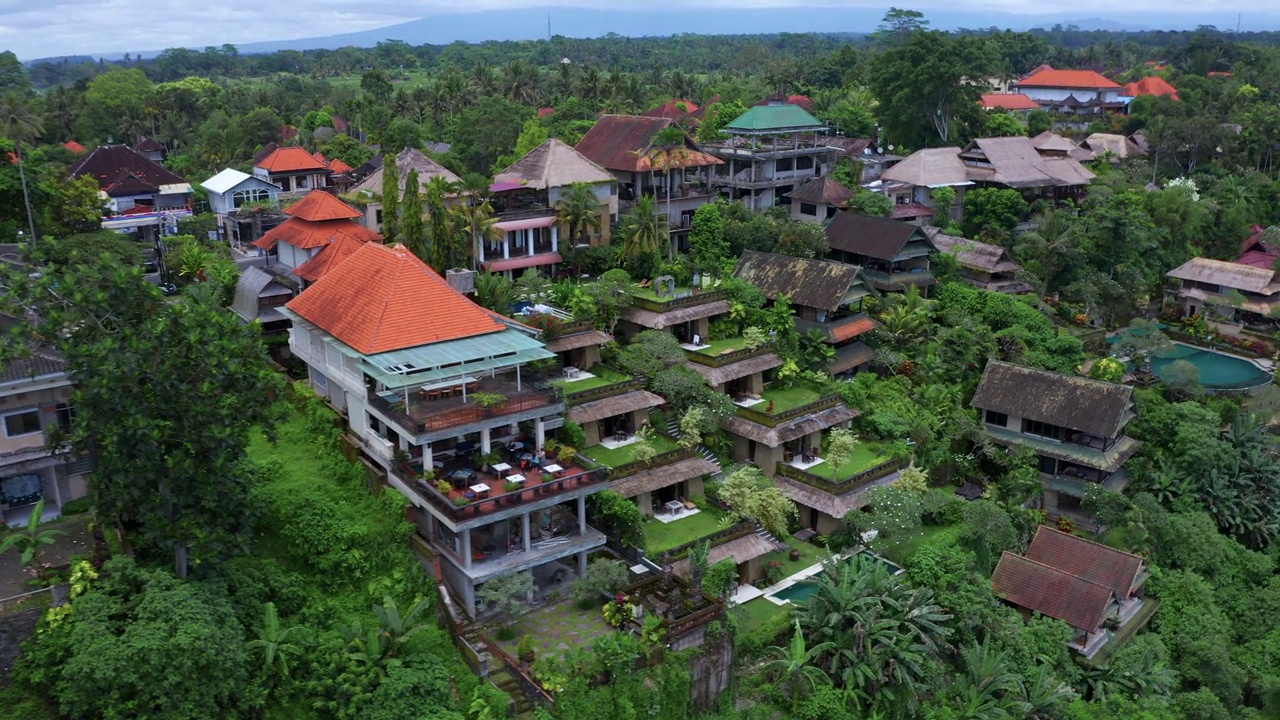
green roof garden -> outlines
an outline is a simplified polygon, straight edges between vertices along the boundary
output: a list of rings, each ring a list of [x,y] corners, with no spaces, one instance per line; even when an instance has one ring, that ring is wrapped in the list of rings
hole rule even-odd
[[[559,388],[566,394],[574,394],[631,380],[632,377],[597,363],[588,370],[594,377],[570,381],[562,378],[550,381],[551,384]]]
[[[716,340],[704,341],[705,346],[693,351],[700,354],[715,357],[746,348],[746,340],[742,335],[737,336]]]
[[[801,383],[798,383],[788,388],[767,387],[760,395],[764,402],[751,407],[752,410],[756,410],[769,415],[776,415],[816,402],[824,397],[823,394]]]
[[[647,554],[653,558],[661,553],[687,544],[725,529],[726,525],[724,517],[718,510],[705,509],[696,514],[667,523],[652,519],[644,524],[643,529]]]
[[[893,459],[882,444],[867,442],[860,442],[851,456],[837,468],[829,460],[810,468],[805,471],[820,478],[837,481],[847,479]]]
[[[637,461],[636,451],[642,444],[638,442],[615,448],[607,448],[600,444],[577,450],[580,454],[601,465],[611,468],[617,468]],[[655,434],[649,442],[657,455],[679,449],[680,445],[670,438],[661,434]]]

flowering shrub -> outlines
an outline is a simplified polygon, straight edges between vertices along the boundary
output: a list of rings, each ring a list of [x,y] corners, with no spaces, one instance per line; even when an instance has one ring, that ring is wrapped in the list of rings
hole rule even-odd
[[[530,314],[524,320],[525,324],[543,331],[544,339],[549,340],[554,339],[560,335],[563,331],[564,325],[563,321],[553,315],[544,313]]]
[[[1081,325],[1085,325],[1089,323],[1089,318],[1087,314],[1083,313],[1077,313],[1072,319],[1076,324]]]
[[[1074,529],[1074,525],[1070,518],[1064,516],[1059,518],[1056,524],[1058,530],[1067,533],[1071,533]]]
[[[604,607],[602,613],[606,622],[616,629],[620,628],[628,622],[633,616],[634,606],[629,600],[628,596],[622,594],[618,594],[615,599],[608,602]]]

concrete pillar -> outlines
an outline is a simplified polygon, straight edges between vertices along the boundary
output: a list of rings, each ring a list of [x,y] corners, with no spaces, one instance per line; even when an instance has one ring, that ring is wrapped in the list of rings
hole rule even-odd
[[[463,567],[469,571],[472,567],[472,556],[471,533],[471,529],[469,528],[463,531],[462,542]]]
[[[526,247],[527,248],[526,255],[531,257],[535,252],[535,229],[532,228],[525,231]]]
[[[503,259],[509,259],[510,255],[510,246],[513,234],[509,233],[504,237],[503,246]]]
[[[397,432],[395,436],[398,441],[401,450],[407,453],[410,448],[410,443],[407,437]]]
[[[705,339],[709,338],[709,330],[710,322],[709,318],[700,318],[693,321],[694,330],[701,338]]]
[[[579,531],[580,534],[585,534],[587,527],[586,519],[585,496],[579,496],[577,499],[577,507]]]
[[[545,424],[541,418],[536,418],[534,422],[535,438],[535,452],[543,449],[545,438]]]
[[[424,471],[433,471],[433,455],[431,445],[430,443],[425,443],[422,447],[423,467]]]
[[[552,225],[550,229],[551,233],[551,240],[552,252],[558,252],[558,229],[557,225]]]
[[[600,441],[599,421],[595,422],[587,422],[583,427],[586,447],[598,444]]]
[[[587,551],[580,551],[577,555],[577,572],[578,578],[585,578],[587,571]]]
[[[752,394],[759,395],[763,392],[764,388],[763,373],[754,373],[747,378],[747,391]]]
[[[521,515],[522,542],[524,551],[528,553],[531,549],[530,514],[527,512]]]
[[[475,585],[468,579],[464,581],[463,600],[466,612],[473,618],[477,616],[476,598]]]

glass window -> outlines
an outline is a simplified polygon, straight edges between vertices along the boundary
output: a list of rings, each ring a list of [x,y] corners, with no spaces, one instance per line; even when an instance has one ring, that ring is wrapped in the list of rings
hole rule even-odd
[[[1003,427],[1007,427],[1008,423],[1008,418],[1007,414],[989,410],[987,410],[985,414],[986,423]]]
[[[40,419],[38,410],[33,409],[4,416],[4,424],[6,436],[11,437],[17,437],[37,433],[41,431]]]
[[[1033,420],[1024,419],[1022,426],[1022,433],[1033,435],[1055,440],[1061,440],[1062,436],[1062,428],[1058,426]]]
[[[815,204],[805,203],[801,202],[800,205],[800,214],[812,216],[817,216],[817,208]]]

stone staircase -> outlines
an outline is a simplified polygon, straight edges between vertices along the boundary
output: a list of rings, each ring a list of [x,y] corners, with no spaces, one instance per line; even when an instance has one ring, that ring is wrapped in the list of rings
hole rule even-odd
[[[516,678],[501,659],[487,652],[487,646],[480,632],[473,625],[463,634],[463,638],[474,648],[483,653],[488,670],[487,680],[511,698],[515,706],[515,714],[517,718],[533,718],[533,704],[524,692]]]
[[[715,473],[721,472],[721,467],[715,455],[704,445],[700,443],[695,448],[695,452],[701,457],[715,466]],[[678,420],[669,417],[667,429],[668,434],[678,440],[681,436]]]

